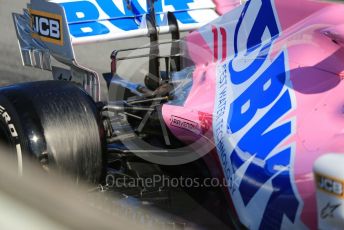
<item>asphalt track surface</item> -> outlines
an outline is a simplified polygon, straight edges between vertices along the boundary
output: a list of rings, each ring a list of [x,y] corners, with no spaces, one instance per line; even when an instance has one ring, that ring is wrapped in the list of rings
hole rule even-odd
[[[28,0],[0,0],[0,86],[29,81],[51,80],[52,76],[50,72],[22,66],[19,50],[11,14],[15,12],[21,13],[23,8],[25,8]],[[82,64],[95,70],[100,74],[105,73],[110,71],[110,61],[109,57],[112,50],[122,48],[145,45],[149,42],[148,38],[140,38],[104,43],[106,44],[96,44],[76,47],[75,49],[77,58]],[[190,219],[198,225],[205,229],[221,229],[225,226],[215,218],[207,211],[197,204],[193,199],[183,192],[177,192],[173,194],[172,207],[172,212],[185,218]],[[140,73],[136,77],[128,76],[132,80],[140,82],[143,80],[144,73],[147,72],[147,66],[145,60],[135,60],[119,66],[119,71],[124,76],[126,75],[128,66],[135,66]],[[103,89],[102,98],[107,99],[107,91],[103,79],[101,83]]]
[[[38,70],[28,68],[24,68],[21,63],[21,59],[18,50],[18,46],[12,20],[11,12],[20,12],[20,9],[25,6],[25,1],[21,0],[17,0],[13,1],[9,0],[0,0],[0,61],[0,73],[1,77],[0,81],[1,85],[6,85],[8,84],[26,81],[41,80],[47,79],[46,77],[47,73],[44,73]]]

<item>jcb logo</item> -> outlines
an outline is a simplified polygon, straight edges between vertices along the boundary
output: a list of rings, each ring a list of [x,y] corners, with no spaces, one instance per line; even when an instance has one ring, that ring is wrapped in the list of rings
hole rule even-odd
[[[334,195],[338,196],[343,197],[343,182],[337,179],[327,177],[320,175],[316,175],[316,178],[317,186],[319,189]]]
[[[34,10],[30,10],[31,18],[31,24],[33,32],[32,36],[35,38],[39,38],[43,41],[52,43],[63,46],[63,42],[62,23],[61,25],[62,20],[62,16],[54,14],[38,11]]]

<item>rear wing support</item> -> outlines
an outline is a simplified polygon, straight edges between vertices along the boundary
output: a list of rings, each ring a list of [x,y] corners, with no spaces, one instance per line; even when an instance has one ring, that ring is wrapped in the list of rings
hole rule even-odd
[[[149,56],[149,72],[144,81],[147,88],[151,90],[155,90],[159,85],[161,77],[160,76],[160,61],[158,57],[160,52],[159,47],[158,45],[154,45],[158,43],[159,36],[158,38],[158,32],[156,23],[154,1],[156,0],[148,0],[147,3],[148,14],[146,16],[147,26],[150,39],[150,44],[151,44]]]
[[[149,13],[146,17],[150,39],[150,43],[149,64],[149,72],[145,79],[145,84],[148,89],[153,90],[157,89],[163,82],[167,82],[170,74],[171,70],[175,71],[179,71],[181,67],[180,64],[180,57],[174,55],[181,53],[179,43],[175,41],[180,39],[180,33],[177,20],[175,16],[172,12],[168,12],[167,16],[169,28],[172,38],[171,53],[171,57],[165,59],[166,68],[166,75],[162,76],[160,71],[159,48],[158,42],[159,38],[158,33],[155,16],[156,15],[155,11],[154,2],[155,0],[147,0],[147,8],[149,9]]]
[[[171,37],[171,41],[159,42],[158,35],[152,34],[151,41],[149,46],[144,46],[135,48],[131,48],[114,50],[110,55],[111,61],[111,77],[117,77],[117,67],[118,61],[123,61],[132,59],[136,59],[149,57],[149,72],[145,79],[145,84],[148,89],[152,90],[156,89],[163,84],[169,81],[170,73],[181,70],[182,56],[182,52],[180,48],[180,33],[178,27],[177,21],[173,13],[174,12],[168,12],[170,25]],[[149,49],[149,53],[133,56],[123,57],[119,57],[119,53],[137,50],[141,50],[143,49]],[[166,56],[160,55],[159,48],[161,45],[165,45],[170,43],[171,47],[170,55]],[[161,74],[160,63],[160,59],[164,59],[166,68],[164,74]],[[120,80],[124,82],[124,79]]]

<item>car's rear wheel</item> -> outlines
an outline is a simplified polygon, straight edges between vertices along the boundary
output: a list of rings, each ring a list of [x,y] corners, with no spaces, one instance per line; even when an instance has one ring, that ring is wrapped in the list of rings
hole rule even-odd
[[[10,147],[17,158],[19,172],[25,173],[26,156],[39,161],[42,167],[46,169],[56,169],[59,171],[68,173],[78,180],[84,180],[93,183],[98,182],[104,173],[105,155],[105,141],[104,130],[99,112],[96,104],[82,89],[71,83],[66,82],[48,81],[41,82],[25,83],[7,87],[0,89],[0,141]]]

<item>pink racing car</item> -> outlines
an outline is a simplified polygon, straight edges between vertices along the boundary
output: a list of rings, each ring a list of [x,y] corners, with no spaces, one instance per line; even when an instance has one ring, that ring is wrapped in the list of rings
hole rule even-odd
[[[302,0],[249,0],[154,0],[32,0],[23,14],[13,14],[23,65],[51,71],[55,81],[26,83],[0,88],[0,140],[10,145],[17,158],[19,174],[25,173],[26,157],[33,158],[45,169],[56,169],[92,183],[108,183],[107,175],[126,175],[132,177],[148,177],[166,170],[189,176],[202,174],[226,183],[220,190],[216,207],[222,218],[232,228],[263,229],[339,229],[344,227],[344,173],[342,168],[344,147],[344,101],[341,97],[344,87],[341,80],[344,76],[344,27],[343,20],[344,4]],[[73,47],[77,45],[145,36],[151,40],[148,46],[114,50],[111,54],[111,72],[104,75],[113,98],[109,101],[100,101],[100,73],[78,64]],[[129,60],[148,58],[148,72],[142,76],[144,84],[135,83],[119,75],[117,68]],[[169,55],[162,55],[161,45],[170,45]],[[159,41],[161,34],[171,35],[170,41]],[[64,67],[52,65],[51,57],[62,63]],[[198,162],[192,173],[187,169],[193,162]],[[127,65],[128,73],[134,73],[136,66]],[[125,52],[133,52],[128,56],[121,56]],[[313,175],[314,162],[320,157],[317,161]]]

